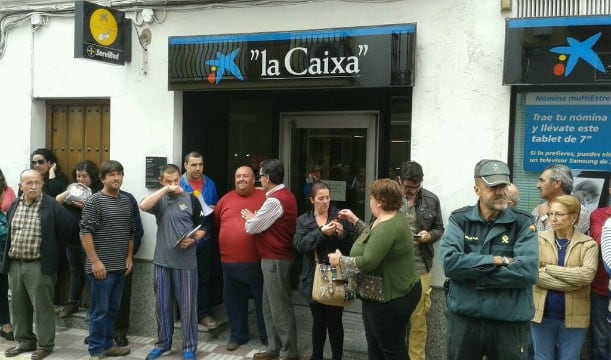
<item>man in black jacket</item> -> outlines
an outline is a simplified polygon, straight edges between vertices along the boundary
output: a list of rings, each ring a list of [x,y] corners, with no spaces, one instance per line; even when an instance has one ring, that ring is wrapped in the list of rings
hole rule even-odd
[[[37,170],[26,170],[21,173],[19,186],[22,194],[8,209],[8,236],[0,267],[2,273],[8,272],[12,291],[11,311],[13,316],[14,336],[18,344],[5,350],[5,357],[13,357],[25,352],[33,352],[30,359],[37,360],[45,358],[53,351],[55,334],[55,316],[53,301],[57,262],[58,247],[66,245],[59,242],[69,238],[70,226],[63,208],[50,196],[42,193],[44,180],[42,176]],[[32,319],[34,319],[36,335],[33,331]]]
[[[406,161],[401,168],[400,181],[404,191],[403,205],[401,211],[407,218],[414,237],[414,256],[417,270],[420,276],[422,289],[422,295],[410,319],[410,327],[407,341],[409,356],[412,360],[425,359],[426,338],[427,336],[426,315],[431,305],[430,295],[431,291],[430,284],[430,273],[433,257],[433,243],[440,239],[444,231],[439,199],[436,195],[422,187],[423,173],[421,165],[414,161]]]

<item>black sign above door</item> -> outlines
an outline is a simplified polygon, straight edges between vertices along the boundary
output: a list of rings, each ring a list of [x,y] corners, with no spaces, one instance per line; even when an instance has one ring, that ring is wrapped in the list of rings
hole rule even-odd
[[[74,58],[85,58],[113,64],[123,65],[131,60],[131,20],[127,19],[124,13],[120,11],[85,1],[75,1],[75,25]]]
[[[503,83],[507,85],[548,85],[611,84],[611,16],[588,16],[582,17],[522,18],[508,19],[506,23],[506,32]]]
[[[414,76],[416,24],[400,24],[383,26],[271,33],[169,37],[169,65],[168,70],[170,90],[215,90],[261,88],[281,88],[378,87],[413,86]]]

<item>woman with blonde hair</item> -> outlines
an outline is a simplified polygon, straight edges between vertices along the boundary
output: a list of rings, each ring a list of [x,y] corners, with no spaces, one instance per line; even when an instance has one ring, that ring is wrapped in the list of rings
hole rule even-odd
[[[590,285],[594,277],[598,263],[598,246],[592,238],[579,232],[576,228],[581,208],[579,200],[573,196],[563,194],[551,201],[547,215],[551,223],[551,229],[539,233],[539,278],[533,290],[535,309],[535,315],[531,324],[535,360],[542,359],[572,360],[579,359],[581,350],[590,320]]]

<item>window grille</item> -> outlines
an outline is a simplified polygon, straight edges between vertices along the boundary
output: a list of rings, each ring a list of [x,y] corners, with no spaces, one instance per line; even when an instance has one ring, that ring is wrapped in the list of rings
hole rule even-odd
[[[601,15],[607,15],[611,14],[611,0],[516,0],[517,4],[517,18],[532,17],[543,17],[566,16]]]

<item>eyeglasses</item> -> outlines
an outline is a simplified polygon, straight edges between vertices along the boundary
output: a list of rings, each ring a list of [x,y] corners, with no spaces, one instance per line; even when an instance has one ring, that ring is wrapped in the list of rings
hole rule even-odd
[[[37,160],[32,160],[31,163],[32,166],[41,165],[43,165],[46,161],[47,163],[47,160],[41,159]]]
[[[421,187],[422,183],[415,185],[410,185],[403,183],[402,186],[407,190],[417,190]]]
[[[571,213],[553,212],[548,212],[546,215],[550,218],[556,217],[554,218],[562,218],[567,215],[570,214],[572,214],[572,211]]]

